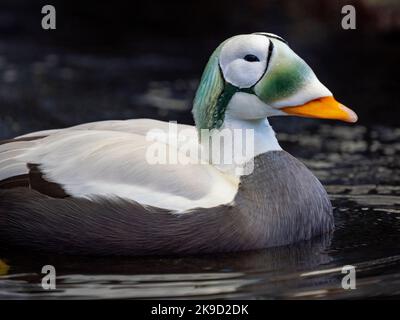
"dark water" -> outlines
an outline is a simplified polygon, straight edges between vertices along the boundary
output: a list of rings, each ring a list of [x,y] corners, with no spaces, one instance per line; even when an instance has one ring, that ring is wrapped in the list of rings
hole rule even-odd
[[[285,118],[272,120],[282,146],[305,163],[319,178],[326,187],[334,205],[336,229],[333,234],[295,245],[252,252],[189,257],[119,258],[115,257],[105,258],[56,256],[10,251],[0,247],[0,298],[12,299],[29,298],[288,298],[331,298],[400,297],[400,128],[368,121],[357,125],[345,125],[335,122]],[[160,55],[158,53],[132,56],[95,56],[46,48],[38,49],[28,43],[0,42],[0,138],[10,137],[30,131],[67,126],[88,121],[147,117],[191,123],[190,104],[204,58],[197,61],[188,55],[176,57],[175,53]],[[40,286],[42,265],[55,265],[57,272],[57,290],[52,292],[43,291]],[[346,265],[355,265],[357,278],[357,290],[344,290],[341,286],[341,268]],[[352,94],[352,100],[368,104],[362,91]],[[334,91],[335,83],[331,83],[330,88]],[[351,107],[362,109],[362,104]],[[382,92],[393,88],[380,88]]]

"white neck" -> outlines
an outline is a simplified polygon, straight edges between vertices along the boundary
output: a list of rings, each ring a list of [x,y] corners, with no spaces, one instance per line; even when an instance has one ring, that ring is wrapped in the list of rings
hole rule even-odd
[[[267,119],[267,115],[271,114],[272,109],[259,99],[256,95],[241,92],[234,94],[234,95],[228,105],[225,115],[223,128],[240,129],[244,130],[249,129],[254,131],[254,157],[260,154],[276,150],[282,150],[277,140],[274,132]]]
[[[254,130],[254,157],[260,154],[265,153],[269,151],[283,150],[279,144],[274,131],[269,122],[267,118],[253,120],[249,120],[237,119],[230,115],[228,110],[225,115],[225,120],[222,128],[237,129],[245,130],[247,129]]]
[[[248,120],[238,119],[226,112],[223,125],[220,129],[211,133],[211,140],[206,139],[202,141],[211,141],[211,147],[206,146],[206,149],[211,150],[211,157],[208,157],[208,161],[215,167],[221,171],[231,175],[239,176],[245,174],[250,174],[253,169],[253,160],[257,155],[271,151],[282,150],[275,136],[275,134],[267,119]]]

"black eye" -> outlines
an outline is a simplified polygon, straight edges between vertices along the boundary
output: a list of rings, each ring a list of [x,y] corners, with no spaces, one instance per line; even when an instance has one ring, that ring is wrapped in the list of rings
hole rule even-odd
[[[251,54],[247,54],[244,58],[244,60],[248,61],[249,62],[255,62],[260,61],[257,56]]]

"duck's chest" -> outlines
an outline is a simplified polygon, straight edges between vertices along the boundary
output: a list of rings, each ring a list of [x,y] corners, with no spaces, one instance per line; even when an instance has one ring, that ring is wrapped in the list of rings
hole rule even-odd
[[[284,151],[273,151],[257,156],[254,160],[254,170],[252,174],[242,177],[235,203],[239,211],[248,218],[249,230],[262,242],[266,242],[270,245],[280,245],[311,238],[313,236],[330,231],[333,227],[332,207],[325,189],[314,175],[299,161]]]

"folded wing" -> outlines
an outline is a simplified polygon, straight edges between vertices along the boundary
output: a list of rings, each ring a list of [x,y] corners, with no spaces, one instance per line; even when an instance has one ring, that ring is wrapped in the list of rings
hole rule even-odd
[[[163,137],[150,139],[146,135],[149,130],[156,130],[168,133],[168,123],[152,120],[142,119],[122,121],[107,121],[87,124],[65,129],[39,132],[24,136],[0,145],[0,187],[12,187],[23,181],[19,186],[28,186],[52,197],[62,197],[67,196],[94,199],[99,195],[110,198],[117,197],[133,200],[141,204],[179,211],[183,211],[198,207],[212,207],[232,201],[237,191],[238,182],[228,178],[214,167],[196,160],[192,156],[180,151],[180,143],[197,144],[196,129],[190,126],[178,126],[178,131],[184,131],[184,141],[172,145]],[[169,160],[172,153],[178,161],[171,164]]]

